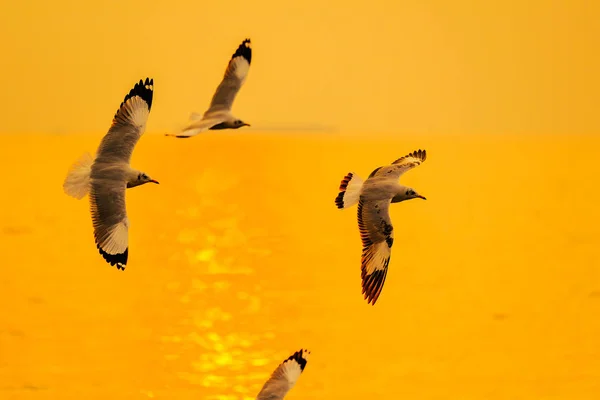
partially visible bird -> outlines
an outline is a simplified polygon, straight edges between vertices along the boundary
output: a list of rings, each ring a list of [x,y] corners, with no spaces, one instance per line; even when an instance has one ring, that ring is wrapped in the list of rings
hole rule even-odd
[[[189,123],[180,133],[174,134],[167,134],[167,136],[174,136],[180,138],[186,138],[191,137],[208,130],[233,129],[237,129],[241,127],[250,125],[239,119],[231,113],[232,105],[237,94],[245,81],[248,74],[252,56],[251,42],[250,39],[245,39],[239,46],[231,58],[226,69],[223,79],[213,96],[209,109],[202,116],[196,112],[191,114]]]
[[[278,366],[264,385],[255,400],[282,400],[288,392],[292,389],[306,366],[310,352],[307,350],[301,350],[296,352],[285,360]]]
[[[344,209],[358,203],[358,224],[363,246],[361,261],[362,292],[368,303],[374,305],[381,293],[387,272],[391,254],[391,248],[394,241],[393,228],[390,218],[389,211],[390,204],[416,198],[427,199],[411,188],[399,184],[398,180],[403,174],[424,162],[426,158],[426,150],[418,150],[394,161],[391,165],[377,168],[369,176],[365,182],[354,173],[348,173],[341,182],[335,204],[340,209]]]
[[[106,261],[124,271],[128,257],[128,235],[129,221],[126,214],[125,189],[149,183],[159,183],[144,172],[130,168],[130,160],[134,147],[144,132],[151,107],[153,95],[153,79],[146,78],[145,82],[140,80],[125,97],[114,117],[111,127],[102,140],[95,157],[87,153],[72,165],[62,186],[66,194],[79,199],[89,193],[95,241],[100,253]]]

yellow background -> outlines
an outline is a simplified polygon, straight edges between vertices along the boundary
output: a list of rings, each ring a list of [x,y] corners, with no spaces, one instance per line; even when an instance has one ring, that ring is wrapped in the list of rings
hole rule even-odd
[[[0,168],[0,399],[175,399],[244,400],[253,398],[278,363],[301,347],[312,350],[311,360],[288,399],[596,399],[600,398],[600,309],[598,168],[598,3],[590,2],[302,2],[56,2],[4,2],[0,13],[1,69]],[[132,164],[162,183],[127,190],[131,259],[124,273],[108,266],[94,247],[88,201],[69,198],[61,190],[68,166],[86,151],[94,151],[125,94],[138,79],[148,76],[155,78],[155,97],[147,128],[134,153]],[[386,283],[376,306],[367,305],[360,293],[360,244],[355,209],[340,211],[333,204],[341,178],[350,170],[365,178],[375,168],[419,148],[427,149],[428,161],[401,179],[428,198],[393,205],[390,211],[396,237]],[[254,126],[234,131],[211,132],[185,141],[162,136],[183,124],[191,111],[204,111],[233,51],[244,37],[252,37],[254,53],[249,77],[234,106],[235,114]]]
[[[232,53],[245,36],[253,40],[254,56],[249,77],[234,106],[235,113],[258,128],[330,127],[346,131],[427,132],[532,132],[545,133],[598,132],[600,124],[596,111],[600,86],[598,3],[593,1],[374,1],[364,2],[307,0],[303,1],[66,1],[4,1],[0,15],[0,39],[3,43],[0,76],[2,114],[0,132],[100,132],[107,129],[106,115],[113,114],[122,93],[141,77],[154,77],[156,86],[155,106],[148,126],[149,132],[174,130],[185,122],[191,110],[204,112]]]

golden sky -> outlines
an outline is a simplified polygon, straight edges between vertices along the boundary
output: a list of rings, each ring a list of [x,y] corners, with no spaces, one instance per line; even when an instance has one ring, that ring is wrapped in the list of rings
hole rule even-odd
[[[137,80],[147,76],[155,78],[155,98],[147,132],[172,131],[184,123],[191,111],[203,112],[223,74],[228,59],[243,38],[252,38],[254,53],[249,76],[234,105],[234,113],[257,128],[329,126],[345,131],[430,132],[502,132],[581,133],[599,131],[600,56],[598,50],[600,4],[593,1],[522,1],[428,0],[351,2],[346,0],[168,1],[4,1],[0,9],[0,32],[2,56],[0,67],[1,107],[0,132],[97,133],[106,131],[121,100]]]

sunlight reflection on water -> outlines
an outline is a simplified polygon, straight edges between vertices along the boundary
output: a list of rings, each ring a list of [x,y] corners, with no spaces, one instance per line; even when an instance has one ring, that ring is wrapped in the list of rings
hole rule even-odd
[[[108,267],[94,248],[88,202],[66,198],[60,187],[67,166],[62,162],[48,163],[42,180],[31,159],[44,160],[50,147],[61,161],[73,158],[83,143],[66,144],[65,138],[18,139],[0,150],[21,174],[7,174],[5,184],[23,197],[5,196],[1,213],[0,232],[4,267],[0,282],[6,312],[0,323],[0,397],[23,399],[79,398],[100,399],[252,399],[275,367],[293,351],[307,346],[315,355],[289,398],[462,399],[466,400],[519,398],[594,399],[599,390],[599,345],[598,230],[597,139],[568,136],[548,139],[541,148],[539,138],[424,137],[340,144],[338,139],[295,137],[265,138],[258,147],[254,137],[236,136],[238,148],[215,136],[199,167],[198,149],[147,137],[136,156],[140,165],[155,163],[156,157],[177,157],[181,164],[158,164],[161,186],[127,191],[127,210],[131,223],[131,260],[125,273]],[[360,294],[360,239],[356,223],[356,210],[338,211],[332,204],[341,178],[351,167],[364,177],[373,167],[425,144],[432,157],[417,171],[406,176],[406,182],[424,189],[428,202],[397,205],[389,210],[398,233],[383,295],[375,307],[366,305]],[[511,181],[511,192],[527,195],[498,197],[498,181]],[[454,179],[469,183],[468,195],[457,196]],[[506,154],[526,154],[521,163],[506,163]],[[576,194],[557,194],[562,185],[577,188]],[[12,157],[27,146],[30,157]],[[564,165],[564,154],[578,154]],[[448,180],[448,165],[456,176]],[[236,153],[227,161],[220,155]]]
[[[239,329],[247,320],[261,311],[261,298],[254,291],[261,287],[256,285],[239,290],[238,277],[233,280],[223,278],[254,275],[255,271],[249,264],[255,259],[270,256],[271,250],[251,241],[254,237],[259,238],[265,234],[261,228],[256,228],[249,232],[240,226],[240,220],[243,216],[239,207],[233,205],[212,213],[213,201],[203,201],[196,207],[185,208],[182,214],[189,218],[204,218],[203,223],[197,228],[185,227],[178,232],[177,241],[184,246],[182,254],[186,263],[200,275],[192,278],[185,291],[181,293],[182,285],[176,282],[169,283],[168,288],[179,293],[181,303],[191,306],[183,322],[192,331],[183,337],[163,337],[164,341],[197,347],[191,360],[189,370],[179,372],[178,376],[184,381],[228,394],[216,394],[206,398],[225,399],[254,398],[248,389],[270,376],[269,364],[276,365],[281,361],[272,359],[266,353],[254,347],[265,340],[273,340],[276,336],[271,332],[251,333]],[[235,186],[238,181],[207,173],[198,182],[195,189],[200,192],[208,190],[224,191]],[[225,334],[225,326],[239,327]],[[239,321],[233,321],[237,314]],[[213,304],[223,304],[216,308]],[[238,395],[231,395],[232,390]]]

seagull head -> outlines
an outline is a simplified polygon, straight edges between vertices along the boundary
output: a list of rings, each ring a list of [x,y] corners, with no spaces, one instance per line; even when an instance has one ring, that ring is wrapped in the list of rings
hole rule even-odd
[[[236,129],[240,128],[244,126],[250,126],[250,124],[243,122],[245,121],[239,120],[235,120],[234,123],[234,129]]]
[[[417,198],[419,198],[425,200],[426,200],[426,197],[423,196],[416,192],[414,189],[406,187],[405,190],[404,196],[406,200]]]
[[[159,182],[153,179],[146,174],[142,172],[139,172],[134,178],[127,183],[127,188],[130,188],[148,183],[152,183],[159,184]]]
[[[419,198],[425,200],[427,198],[419,194],[413,189],[409,188],[407,192],[408,198],[410,199],[415,198]]]

